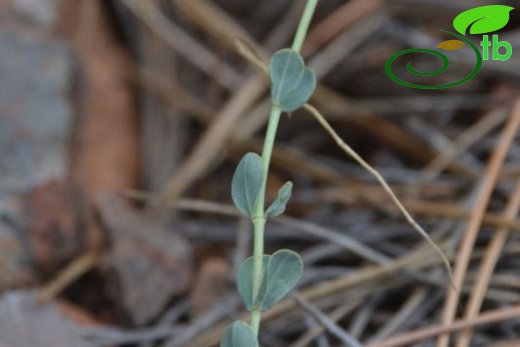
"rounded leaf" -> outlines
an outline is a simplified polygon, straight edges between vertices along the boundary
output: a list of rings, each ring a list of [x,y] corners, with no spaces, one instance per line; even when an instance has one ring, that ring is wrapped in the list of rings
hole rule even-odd
[[[254,332],[252,328],[247,324],[241,321],[234,321],[226,330],[219,347],[258,347],[258,342]]]
[[[305,67],[303,59],[297,52],[291,49],[283,49],[276,52],[271,58],[269,66],[269,73],[272,85],[271,86],[271,94],[273,103],[280,104],[283,100],[288,92],[294,90],[301,79],[305,70]]]
[[[470,27],[470,34],[484,34],[496,31],[506,26],[510,18],[509,12],[514,9],[514,7],[502,5],[487,5],[474,8],[461,13],[453,20],[453,25],[456,30],[463,35],[465,35],[467,28]]]
[[[261,304],[261,309],[266,310],[270,308],[285,296],[297,283],[301,277],[303,272],[303,262],[301,258],[296,252],[285,249],[275,252],[269,259],[266,276],[267,278],[267,285],[262,287],[259,293],[257,301]]]
[[[437,46],[437,48],[440,48],[446,50],[457,50],[465,46],[465,43],[463,41],[457,40],[449,40],[441,42]]]
[[[242,263],[237,273],[237,285],[239,294],[247,310],[251,311],[256,303],[253,297],[254,264],[254,257],[249,257]],[[267,265],[269,261],[270,255],[263,255],[262,278],[262,282],[260,290],[261,292],[263,287],[267,285],[266,273]]]
[[[233,201],[237,208],[245,215],[251,217],[254,215],[256,202],[261,191],[263,180],[263,170],[261,157],[258,154],[250,152],[243,156],[236,169],[232,181],[232,186],[231,193]]]
[[[305,104],[309,99],[312,95],[316,87],[316,79],[315,75],[313,71],[307,68],[306,67],[304,73],[299,83],[295,89],[286,95],[282,102],[280,106],[283,112],[292,112],[296,110]]]
[[[265,216],[269,218],[278,216],[284,212],[287,204],[291,196],[292,192],[293,184],[289,181],[284,184],[279,190],[276,198],[266,211]]]
[[[313,71],[305,67],[303,59],[299,53],[291,49],[282,49],[274,54],[270,61],[269,72],[271,83],[271,97],[273,104],[277,105],[285,112],[291,112],[297,109],[307,102],[314,90],[316,85],[316,79]]]

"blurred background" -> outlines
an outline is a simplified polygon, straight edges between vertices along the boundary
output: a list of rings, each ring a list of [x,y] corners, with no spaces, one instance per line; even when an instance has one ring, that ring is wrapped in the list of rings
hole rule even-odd
[[[232,206],[230,192],[231,177],[239,160],[248,151],[260,152],[270,105],[266,74],[253,63],[264,61],[278,49],[290,46],[306,0],[0,0],[0,293],[0,346],[115,346],[210,347],[218,344],[224,328],[234,319],[247,319],[233,282],[237,267],[251,252],[251,226]],[[306,273],[292,296],[264,315],[260,337],[261,346],[348,346],[348,338],[359,340],[367,347],[412,346],[445,346],[436,343],[445,326],[454,328],[453,346],[520,347],[520,245],[518,211],[520,203],[520,146],[516,134],[520,116],[520,9],[512,10],[508,25],[493,34],[512,46],[512,57],[506,61],[486,59],[477,75],[466,83],[440,90],[408,88],[397,83],[385,73],[385,64],[391,55],[408,48],[431,48],[454,37],[440,30],[454,31],[452,20],[461,12],[480,6],[496,4],[520,7],[518,1],[321,0],[317,8],[302,53],[320,82],[311,102],[333,126],[342,139],[382,173],[405,206],[448,256],[455,269],[451,280],[440,258],[408,223],[373,176],[348,157],[307,111],[300,110],[281,118],[268,184],[268,200],[286,180],[294,181],[294,192],[285,215],[267,223],[266,253],[287,247],[302,254]],[[445,52],[450,66],[442,75],[423,77],[405,71],[409,60],[418,71],[434,71],[442,65],[439,57],[415,52],[392,63],[396,76],[408,82],[429,85],[449,84],[468,76],[476,65],[476,55],[469,46]],[[482,35],[466,35],[479,49]],[[461,333],[463,320],[476,329]]]

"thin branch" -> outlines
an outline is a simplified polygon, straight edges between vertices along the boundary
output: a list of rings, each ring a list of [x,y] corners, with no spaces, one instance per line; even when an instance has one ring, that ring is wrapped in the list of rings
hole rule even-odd
[[[297,294],[291,295],[300,306],[306,311],[310,314],[332,334],[345,344],[351,347],[363,347],[361,343],[354,338],[341,328],[337,323],[322,312],[316,307],[306,300],[301,296]]]
[[[373,175],[390,197],[394,203],[405,217],[407,221],[426,241],[441,257],[448,273],[451,279],[452,275],[451,266],[447,257],[441,249],[431,238],[421,226],[411,216],[391,189],[385,180],[378,171],[371,166],[352,149],[349,145],[345,143],[332,127],[325,119],[316,108],[308,104],[303,107],[309,111],[336,142],[341,149],[342,149],[372,175]]]
[[[389,338],[384,341],[366,344],[365,347],[396,347],[407,346],[413,343],[425,340],[439,335],[453,332],[472,327],[472,328],[498,322],[502,322],[507,320],[519,318],[520,316],[520,305],[507,308],[501,308],[481,314],[478,318],[470,320],[459,320],[454,322],[448,326],[432,326],[405,333]]]
[[[481,182],[476,206],[474,207],[457,256],[454,274],[455,285],[460,287],[464,281],[471,256],[483,219],[484,214],[486,210],[499,175],[507,154],[520,125],[520,98],[518,98],[515,106],[506,124],[504,125],[503,130],[492,154]],[[445,326],[449,326],[453,323],[456,311],[459,301],[459,293],[450,291],[447,296],[444,307],[442,321]],[[449,344],[449,335],[443,335],[439,339],[436,347],[447,347]]]
[[[98,264],[100,257],[99,253],[95,251],[90,251],[76,258],[63,269],[53,278],[40,289],[36,297],[36,301],[41,304],[45,303],[51,300],[68,287],[75,281],[93,268]]]

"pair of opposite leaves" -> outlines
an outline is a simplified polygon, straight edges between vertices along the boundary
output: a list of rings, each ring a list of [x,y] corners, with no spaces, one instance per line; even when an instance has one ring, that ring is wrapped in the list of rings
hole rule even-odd
[[[256,204],[261,192],[264,180],[262,160],[258,154],[250,152],[243,156],[236,169],[232,181],[231,193],[233,201],[236,206],[242,214],[251,218],[255,217]],[[292,182],[287,181],[280,189],[275,200],[264,213],[265,218],[275,217],[284,212],[287,203],[292,193]]]
[[[466,35],[466,31],[470,26],[470,34],[484,34],[496,31],[506,26],[510,18],[510,11],[514,9],[514,7],[502,5],[488,5],[478,7],[462,12],[454,19],[453,24],[454,28],[462,35]],[[447,40],[438,44],[437,47],[446,50],[457,50],[461,48],[465,45],[463,41],[457,40]]]
[[[238,291],[246,307],[250,311],[254,308],[265,310],[271,307],[291,290],[301,276],[303,267],[302,260],[297,253],[287,250],[280,250],[271,255],[263,255],[261,285],[258,295],[253,299],[254,258],[250,257],[243,262],[237,274]],[[238,209],[245,215],[254,219],[257,201],[262,189],[264,177],[261,157],[255,153],[247,153],[242,159],[236,169],[232,182],[232,198]],[[264,217],[274,217],[283,213],[292,191],[292,182],[287,182],[279,191],[276,199],[264,213]]]
[[[300,256],[295,252],[287,250],[280,250],[271,255],[263,255],[262,263],[262,281],[260,289],[256,297],[253,297],[253,275],[254,261],[253,257],[246,259],[242,264],[237,275],[237,282],[238,290],[244,304],[250,312],[253,309],[267,310],[280,300],[295,286],[302,274],[303,270],[303,264]],[[240,321],[236,321],[228,327],[221,342],[220,347],[258,347],[258,342],[252,328],[246,323]]]

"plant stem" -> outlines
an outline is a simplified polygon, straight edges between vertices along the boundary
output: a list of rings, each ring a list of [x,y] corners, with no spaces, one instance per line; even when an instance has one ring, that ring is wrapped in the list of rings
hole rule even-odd
[[[256,212],[253,219],[254,231],[254,252],[253,256],[254,262],[253,291],[253,299],[257,296],[261,285],[262,277],[262,272],[264,235],[265,217],[264,213],[265,193],[269,166],[280,116],[282,111],[279,107],[272,105],[262,154],[263,181],[260,195],[256,204]],[[256,335],[258,334],[261,312],[259,308],[252,310],[251,321],[251,325]]]
[[[293,42],[292,49],[298,52],[300,52],[311,21],[313,15],[317,4],[318,0],[308,0],[300,21],[295,37]]]
[[[264,234],[265,218],[255,218],[253,222],[254,224],[254,266],[253,289],[253,298],[255,298],[258,293],[259,289],[261,285],[262,276],[263,254],[264,238]],[[251,312],[251,326],[256,335],[258,335],[261,317],[261,310],[259,309],[253,308]]]
[[[268,172],[278,125],[282,111],[279,106],[272,105],[267,129],[265,137],[262,155],[263,180],[262,185],[256,206],[255,215],[252,219],[254,227],[254,250],[253,259],[254,263],[253,272],[253,299],[254,301],[261,287],[264,249],[264,232],[266,219],[264,210],[265,206],[265,193],[267,182]],[[298,52],[300,51],[310,24],[311,19],[317,4],[318,0],[308,0],[300,21],[295,38],[293,42],[292,49]],[[251,314],[251,327],[257,337],[261,319],[261,312],[260,308],[253,308]]]

